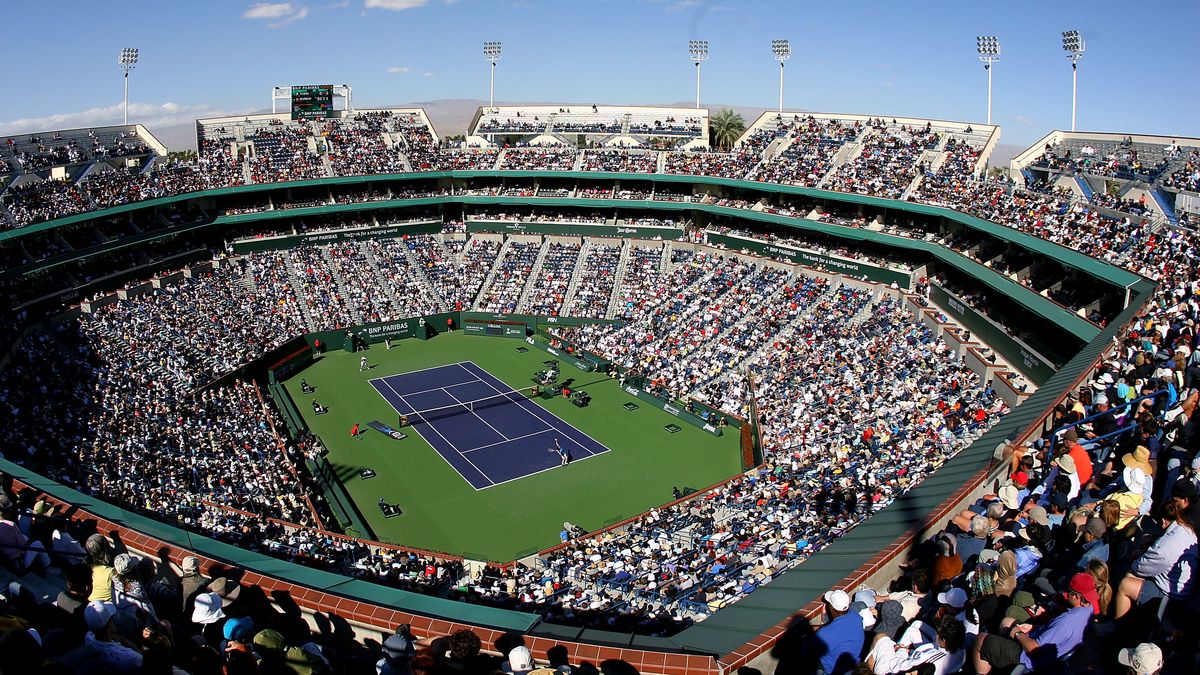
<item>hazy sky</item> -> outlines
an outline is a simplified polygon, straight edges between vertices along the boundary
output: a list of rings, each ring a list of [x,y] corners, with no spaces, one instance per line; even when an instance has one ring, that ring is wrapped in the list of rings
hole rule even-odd
[[[271,86],[304,83],[350,83],[359,107],[445,99],[487,97],[488,67],[480,52],[483,40],[503,40],[504,54],[497,71],[497,100],[578,103],[672,103],[692,100],[695,74],[685,52],[688,39],[708,39],[712,57],[703,65],[704,100],[735,105],[774,107],[777,99],[778,67],[768,48],[773,38],[790,38],[794,55],[787,64],[786,107],[799,109],[976,121],[985,119],[986,76],[975,52],[975,35],[998,35],[1003,56],[994,73],[994,121],[1004,126],[1002,142],[1028,144],[1053,128],[1069,128],[1071,71],[1061,46],[1060,31],[1074,29],[1083,33],[1088,48],[1080,65],[1079,130],[1200,135],[1196,67],[1200,60],[1200,2],[940,2],[771,2],[748,0],[306,0],[284,3],[213,1],[9,2],[0,5],[6,35],[0,44],[11,94],[0,99],[0,134],[120,122],[121,77],[115,61],[122,46],[139,47],[141,61],[131,75],[131,119],[155,125],[177,124],[196,117],[268,109]]]

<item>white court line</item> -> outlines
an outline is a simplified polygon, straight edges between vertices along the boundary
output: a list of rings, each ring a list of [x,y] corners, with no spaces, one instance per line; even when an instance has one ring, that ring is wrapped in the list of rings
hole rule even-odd
[[[435,391],[444,390],[453,387],[461,386],[467,384],[471,384],[483,381],[476,378],[477,379],[457,383],[449,384],[442,387],[435,387],[423,390],[406,393],[405,396],[412,396]]]
[[[433,424],[426,420],[418,412],[417,416],[422,417],[422,421],[447,443],[458,454],[464,459],[483,477],[493,485],[497,484],[486,473],[481,470],[438,430]],[[439,452],[434,448],[435,452],[450,466],[450,468],[460,475],[468,485],[477,491],[485,488],[477,488],[464,476]],[[404,396],[399,394],[384,378],[384,385],[388,387],[400,400],[400,401],[411,408],[413,407],[404,400]],[[413,428],[424,441],[432,448],[434,447],[420,430]],[[395,411],[399,414],[413,414],[412,412],[408,413],[404,413],[396,409],[392,406]]]
[[[375,378],[368,379],[369,384],[379,380],[385,380],[392,377],[406,375],[412,373],[424,372],[444,368],[450,368],[461,365],[461,361],[460,363],[446,364],[398,373],[394,373],[390,375],[385,375]]]
[[[499,482],[493,482],[493,484],[476,490],[483,490],[491,488],[515,481],[524,479],[534,475],[558,469],[563,469],[586,460],[601,456],[606,453],[595,453],[579,459],[572,459],[568,465],[564,466],[557,464],[547,468]]]
[[[579,430],[562,420],[552,413],[534,404],[534,410],[525,407],[526,399],[521,398],[513,401],[518,405],[548,426],[562,434],[572,443],[592,456],[604,453],[602,452],[595,452],[570,437],[569,432],[561,429],[541,416],[538,411],[549,414],[556,420],[568,425],[572,430],[576,431],[595,443],[600,447],[604,448],[604,452],[610,451],[609,448],[581,430]],[[481,378],[480,379],[499,394],[518,393],[514,391],[508,392],[503,392],[490,382]],[[486,373],[487,371],[481,368],[472,362],[467,361],[457,364],[469,373],[472,373],[463,363],[469,363],[482,371]]]
[[[461,454],[471,453],[479,450],[505,444],[507,442],[519,440],[547,433],[556,430],[548,428],[544,430],[508,439],[498,442],[476,447],[462,452]]]
[[[499,435],[506,441],[511,440],[508,437],[493,426],[472,409],[468,408],[468,411],[474,416]],[[460,404],[465,403],[444,388],[441,388],[444,392]]]

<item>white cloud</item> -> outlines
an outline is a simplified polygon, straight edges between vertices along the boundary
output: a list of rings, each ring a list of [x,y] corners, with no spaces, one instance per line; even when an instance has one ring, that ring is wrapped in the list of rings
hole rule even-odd
[[[399,74],[405,74],[410,72],[412,70],[406,66],[393,66],[386,69],[388,73]]]
[[[292,14],[295,10],[291,3],[258,3],[250,7],[243,13],[242,18],[251,20],[262,19],[276,19],[283,18]]]
[[[266,24],[268,28],[279,28],[303,19],[309,15],[309,8],[291,3],[258,3],[250,7],[242,14],[242,18],[249,20],[266,20],[271,22]]]
[[[429,0],[365,0],[364,5],[364,9],[382,9],[394,11],[402,11],[421,7],[427,4]]]
[[[425,71],[422,75],[422,77],[427,78],[436,78],[435,74],[431,71]]]
[[[1035,124],[1035,120],[1025,115],[1019,114],[1012,117],[1015,121],[1021,124],[1027,125],[1031,125]]]
[[[44,131],[69,129],[121,124],[123,120],[122,105],[119,101],[112,105],[84,110],[0,122],[0,135],[8,135]],[[220,110],[207,104],[183,105],[172,102],[153,104],[131,102],[129,108],[130,123],[139,123],[151,127],[166,126],[190,123],[199,117],[216,117],[249,113],[252,109],[236,110]]]

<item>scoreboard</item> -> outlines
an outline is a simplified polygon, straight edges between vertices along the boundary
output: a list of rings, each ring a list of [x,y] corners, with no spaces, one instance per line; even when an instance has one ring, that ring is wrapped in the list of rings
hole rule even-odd
[[[292,120],[306,119],[322,119],[334,117],[333,96],[333,85],[302,85],[291,87],[291,116]]]

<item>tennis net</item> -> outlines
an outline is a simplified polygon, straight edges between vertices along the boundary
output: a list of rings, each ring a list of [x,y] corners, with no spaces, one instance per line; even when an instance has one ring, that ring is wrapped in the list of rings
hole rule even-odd
[[[462,415],[468,415],[485,409],[526,400],[533,394],[534,386],[469,401],[465,401],[449,405],[408,412],[401,412],[402,416],[407,417],[409,424],[417,422],[427,422]]]

